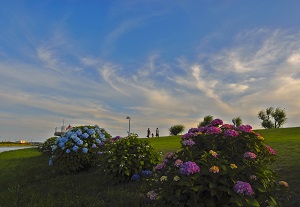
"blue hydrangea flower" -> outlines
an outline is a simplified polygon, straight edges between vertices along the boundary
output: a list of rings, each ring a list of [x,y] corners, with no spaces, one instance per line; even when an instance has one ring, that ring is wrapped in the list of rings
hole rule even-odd
[[[79,128],[76,132],[77,136],[83,135],[82,134],[82,132]]]
[[[153,174],[151,170],[143,170],[141,173],[142,175],[147,176],[151,176]]]
[[[71,152],[70,149],[67,149],[66,152],[67,153],[69,154]]]
[[[65,145],[65,143],[63,142],[59,142],[58,146],[61,148],[63,148]]]
[[[102,142],[98,139],[95,139],[95,141],[99,144]]]
[[[71,149],[76,152],[77,151],[79,147],[76,145]]]
[[[92,148],[97,148],[96,144],[94,144],[96,143],[92,144]]]
[[[88,129],[87,132],[90,136],[91,135],[95,134],[95,130],[93,129]]]
[[[53,161],[51,157],[49,160],[49,166],[52,166],[53,165]]]
[[[86,131],[88,130],[88,127],[85,126],[83,129]]]
[[[80,136],[83,138],[88,138],[89,136],[89,134],[88,133],[84,133]]]
[[[104,134],[100,133],[102,134],[99,134],[99,135],[103,142],[105,139],[106,139]]]
[[[138,174],[133,174],[131,178],[132,181],[136,181],[140,179],[140,175]]]
[[[74,139],[78,138],[76,133],[72,133],[70,136],[70,138],[74,140]]]
[[[88,149],[86,148],[82,148],[82,151],[85,155],[88,151]]]

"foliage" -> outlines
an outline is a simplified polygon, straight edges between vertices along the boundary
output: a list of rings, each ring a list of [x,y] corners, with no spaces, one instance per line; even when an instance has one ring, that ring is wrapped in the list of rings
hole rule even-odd
[[[209,124],[213,121],[213,116],[209,115],[208,115],[204,117],[202,122],[199,123],[198,127],[205,126]]]
[[[155,167],[156,172],[156,176],[153,180],[153,187],[150,199],[157,200],[157,204],[168,206],[201,206],[205,207],[216,206],[276,206],[280,189],[286,190],[282,183],[276,181],[276,172],[271,168],[270,163],[276,160],[276,152],[269,146],[264,144],[264,138],[253,131],[251,126],[247,125],[243,125],[236,127],[233,125],[225,124],[219,119],[215,119],[208,125],[204,127],[190,129],[188,133],[182,136],[181,149],[175,153],[167,153],[163,162]]]
[[[152,170],[154,166],[158,163],[160,157],[157,151],[149,144],[148,140],[144,139],[140,139],[135,136],[130,136],[125,138],[121,138],[120,136],[110,139],[112,143],[106,146],[106,151],[101,155],[103,159],[101,165],[107,175],[111,177],[114,181],[119,182],[125,182],[131,179],[135,179],[137,174],[139,174],[143,171],[148,170]]]
[[[233,118],[232,121],[235,126],[238,127],[242,125],[242,119],[239,117],[235,117],[237,118]]]
[[[185,128],[183,125],[179,124],[180,125],[175,125],[171,126],[169,130],[170,134],[171,135],[175,135],[175,136],[183,132]]]
[[[38,147],[39,151],[47,154],[51,154],[52,152],[52,148],[51,148],[55,143],[57,139],[57,137],[52,137],[50,138],[49,138],[42,144]]]
[[[264,128],[280,128],[285,122],[286,124],[287,117],[286,119],[286,114],[285,110],[278,107],[275,110],[274,107],[270,107],[265,110],[262,110],[258,112],[258,118],[262,120],[261,125]]]
[[[110,135],[104,130],[95,125],[96,126],[80,126],[72,128],[63,135],[57,138],[55,142],[52,146],[52,155],[49,161],[49,165],[54,167],[55,170],[60,173],[72,173],[80,171],[96,165],[96,164],[99,159],[99,155],[103,152],[106,138]]]

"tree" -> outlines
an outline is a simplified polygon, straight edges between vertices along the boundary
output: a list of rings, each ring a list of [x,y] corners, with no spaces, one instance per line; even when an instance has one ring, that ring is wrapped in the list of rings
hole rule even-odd
[[[203,121],[199,123],[198,127],[205,126],[209,124],[213,121],[213,116],[209,115],[208,115],[204,117]]]
[[[185,128],[183,125],[179,124],[180,125],[174,125],[170,127],[169,132],[170,130],[170,135],[178,135],[178,134],[183,132]]]
[[[284,124],[285,124],[287,119],[285,109],[282,109],[278,107],[275,110],[274,107],[270,107],[265,110],[265,111],[263,110],[259,111],[258,114],[258,118],[262,120],[261,125],[264,128],[279,128]]]
[[[235,126],[238,127],[242,125],[242,119],[239,117],[235,117],[237,118],[233,118],[232,121]]]

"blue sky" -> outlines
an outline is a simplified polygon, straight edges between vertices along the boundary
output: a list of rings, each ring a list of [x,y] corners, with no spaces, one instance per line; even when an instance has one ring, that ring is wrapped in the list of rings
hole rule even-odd
[[[300,1],[257,1],[242,1],[234,0],[212,1],[172,0],[158,1],[154,0],[86,1],[75,0],[49,1],[29,0],[31,1],[0,1],[0,140],[11,140],[44,141],[53,135],[55,127],[60,127],[64,118],[66,125],[98,125],[104,128],[113,136],[119,135],[125,136],[128,129],[128,121],[125,116],[131,116],[131,131],[144,138],[148,127],[153,131],[158,127],[162,135],[168,135],[169,127],[176,124],[182,124],[188,129],[197,125],[205,115],[212,115],[230,124],[232,118],[240,116],[245,124],[249,124],[256,128],[260,128],[260,121],[257,117],[257,112],[270,106],[285,108],[289,122],[284,127],[299,126],[300,108],[300,25]]]

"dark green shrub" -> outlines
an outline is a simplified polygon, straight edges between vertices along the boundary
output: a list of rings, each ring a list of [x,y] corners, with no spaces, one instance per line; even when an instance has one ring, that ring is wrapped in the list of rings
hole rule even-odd
[[[112,143],[106,146],[106,152],[102,155],[103,157],[101,165],[107,175],[111,176],[116,182],[123,182],[131,180],[137,180],[141,175],[142,171],[147,172],[152,169],[158,163],[159,159],[159,155],[157,151],[152,147],[146,139],[140,139],[135,136],[131,136],[124,138],[118,136],[112,139]]]
[[[271,168],[270,163],[276,160],[276,153],[271,147],[264,144],[264,139],[260,135],[255,133],[250,125],[235,127],[234,125],[224,124],[220,118],[212,121],[210,125],[203,127],[190,129],[188,133],[182,136],[181,149],[176,153],[168,153],[165,157],[164,162],[155,167],[156,173],[153,183],[154,189],[152,189],[149,198],[153,200],[157,199],[157,205],[168,206],[201,206],[205,207],[222,206],[277,206],[278,197],[281,193],[280,189],[288,184],[276,181],[276,172]]]
[[[179,124],[180,125],[175,125],[171,126],[169,130],[170,134],[171,135],[175,135],[175,136],[183,132],[185,128],[184,126]]]
[[[43,153],[50,154],[52,153],[52,145],[54,145],[56,141],[57,137],[53,137],[49,138],[42,144],[38,146],[39,151]]]
[[[101,155],[104,151],[106,138],[109,138],[110,135],[103,129],[102,129],[97,126],[77,126],[79,127],[74,127],[68,131],[62,136],[57,138],[55,142],[52,146],[52,156],[49,161],[49,165],[53,167],[57,172],[62,173],[72,173],[87,169],[87,168],[95,166],[99,160]]]

